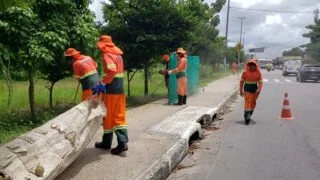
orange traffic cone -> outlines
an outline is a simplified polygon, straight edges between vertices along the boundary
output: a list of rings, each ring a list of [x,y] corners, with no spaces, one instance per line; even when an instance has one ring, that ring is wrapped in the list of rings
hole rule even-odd
[[[285,93],[285,97],[284,99],[282,111],[280,119],[285,120],[292,120],[295,118],[292,115],[291,110],[289,106],[289,102],[288,93]]]

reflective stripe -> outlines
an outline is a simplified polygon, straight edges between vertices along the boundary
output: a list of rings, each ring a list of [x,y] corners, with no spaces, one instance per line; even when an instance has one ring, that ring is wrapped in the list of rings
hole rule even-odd
[[[90,72],[89,72],[80,77],[80,79],[83,79],[87,77],[96,73],[98,72],[95,70]]]
[[[127,129],[127,125],[120,125],[115,127],[112,129],[114,130]]]
[[[122,73],[118,74],[117,74],[113,77],[122,78],[124,77],[124,74]]]
[[[116,65],[114,64],[109,64],[108,63],[107,68],[111,69],[112,68],[116,68]]]
[[[104,133],[113,133],[113,130],[104,130]]]
[[[122,73],[118,73],[120,74],[117,74],[113,77],[118,78],[123,78],[124,76],[124,74]],[[105,73],[104,76],[107,76],[107,73]]]
[[[254,82],[256,81],[245,81],[246,84],[257,84],[259,81]]]
[[[109,130],[111,129],[105,130],[104,129],[104,133],[111,133],[116,130],[127,129],[127,125],[121,125],[113,127],[113,129]]]

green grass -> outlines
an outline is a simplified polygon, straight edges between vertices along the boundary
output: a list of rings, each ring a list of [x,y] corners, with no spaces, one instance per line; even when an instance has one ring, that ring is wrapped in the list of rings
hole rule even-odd
[[[201,66],[200,69],[200,87],[204,87],[208,85],[207,84],[215,80],[228,76],[232,74],[229,70],[225,71],[224,70],[224,69],[220,67],[221,68],[214,68],[207,66]]]
[[[72,78],[67,78],[60,81],[54,86],[53,101],[55,106],[52,110],[48,108],[49,100],[49,92],[46,87],[49,85],[46,81],[39,79],[36,80],[35,85],[35,99],[38,110],[38,122],[32,119],[29,113],[28,96],[28,82],[24,81],[15,81],[13,85],[14,87],[14,92],[11,107],[7,110],[7,88],[4,80],[0,80],[0,144],[8,141],[32,129],[41,125],[47,121],[71,108],[74,104],[73,101],[77,86],[77,81]],[[137,72],[131,83],[131,97],[127,97],[127,107],[130,108],[139,106],[159,99],[166,98],[167,94],[167,90],[165,87],[164,77],[158,73],[159,68],[155,68],[151,70],[151,76],[149,80],[149,96],[144,96],[144,75],[142,71]],[[208,83],[212,81],[228,75],[231,73],[229,72],[224,72],[203,66],[201,68],[201,72],[206,72],[200,74],[200,86],[204,86]],[[81,89],[80,87],[76,102],[78,104],[81,100]],[[125,78],[125,87],[127,87],[127,82]]]

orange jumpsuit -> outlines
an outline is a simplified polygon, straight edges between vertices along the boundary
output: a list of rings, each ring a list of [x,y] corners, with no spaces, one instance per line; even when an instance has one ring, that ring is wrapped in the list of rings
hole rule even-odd
[[[174,74],[176,74],[177,80],[177,85],[178,83],[177,89],[179,97],[180,96],[186,96],[187,94],[187,76],[186,72],[187,66],[187,59],[186,54],[185,56],[179,59],[178,62],[177,68],[173,69],[172,72]]]
[[[242,74],[240,82],[240,91],[245,93],[244,94],[245,104],[244,112],[244,116],[246,120],[250,119],[253,113],[256,106],[256,102],[261,91],[263,84],[262,76],[258,66],[255,61],[251,60],[246,64],[246,69]],[[255,71],[251,71],[250,72],[248,64],[253,62],[256,66],[256,70]],[[256,92],[258,91],[259,93]]]
[[[91,93],[91,89],[97,84],[99,80],[99,76],[97,72],[97,64],[91,57],[87,56],[80,55],[74,59],[73,65],[74,75],[76,79],[80,81],[82,88],[82,101],[85,101]]]
[[[238,65],[235,63],[233,63],[232,66],[232,73],[235,74],[238,70]]]
[[[112,136],[114,131],[117,136],[118,143],[127,143],[128,141],[127,125],[126,118],[126,100],[124,92],[123,82],[124,74],[124,65],[122,57],[123,52],[115,46],[111,47],[106,46],[102,49],[103,55],[103,66],[104,76],[102,81],[106,89],[105,100],[104,102],[107,109],[107,115],[104,120],[103,126],[104,134],[106,138],[106,143],[107,147],[111,146],[112,142]]]

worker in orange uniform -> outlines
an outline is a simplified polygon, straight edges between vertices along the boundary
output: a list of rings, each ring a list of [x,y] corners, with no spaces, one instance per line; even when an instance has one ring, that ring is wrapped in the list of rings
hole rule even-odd
[[[262,76],[257,64],[255,60],[249,60],[246,64],[246,68],[244,72],[242,74],[240,82],[240,94],[245,100],[244,119],[247,126],[250,123],[251,119],[251,117],[254,111],[256,106],[256,102],[262,89],[263,83]]]
[[[232,66],[232,73],[235,74],[238,70],[238,65],[235,63],[233,63]]]
[[[187,96],[187,72],[186,74],[187,66],[187,56],[186,51],[182,48],[178,48],[176,52],[177,57],[178,61],[178,64],[176,68],[172,70],[162,70],[161,73],[164,74],[168,75],[172,74],[176,74],[177,79],[178,83],[177,92],[178,90],[178,103],[174,104],[177,105],[182,105],[186,104]]]
[[[91,89],[99,82],[99,76],[97,70],[97,64],[90,56],[86,56],[82,55],[81,54],[80,52],[73,48],[68,48],[65,53],[65,56],[74,58],[73,59],[73,69],[75,78],[81,83],[82,89],[82,101],[85,101],[91,93]]]
[[[102,138],[102,142],[97,142],[95,145],[96,148],[100,148],[104,149],[111,150],[111,154],[118,155],[123,152],[128,150],[128,137],[126,117],[126,101],[125,97],[123,83],[124,85],[123,77],[124,79],[124,65],[122,57],[123,52],[112,42],[111,36],[102,35],[99,39],[97,45],[103,54],[103,66],[104,76],[102,81],[98,84],[93,89],[94,94],[99,93],[105,93],[105,98],[104,102],[107,109],[107,114],[104,120],[103,125],[104,133]],[[113,131],[116,134],[118,143],[117,147],[111,149],[112,141],[113,137]]]
[[[169,70],[169,62],[170,58],[168,54],[166,54],[162,56],[163,63],[165,66],[165,71]],[[165,85],[168,91],[168,95],[169,93],[169,76],[168,74],[164,74],[165,81]],[[162,71],[159,71],[160,74],[162,74]]]

